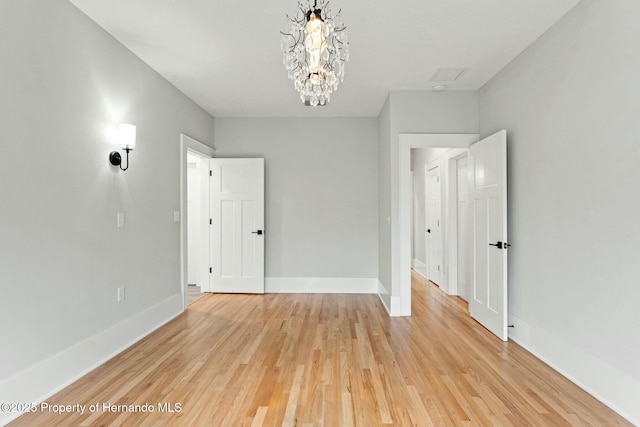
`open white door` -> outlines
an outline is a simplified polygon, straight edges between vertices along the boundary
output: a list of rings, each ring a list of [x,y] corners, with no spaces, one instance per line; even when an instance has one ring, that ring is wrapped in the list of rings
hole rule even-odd
[[[211,292],[228,293],[264,293],[264,159],[231,159],[215,158],[210,160],[211,172],[211,263],[210,286]]]
[[[471,316],[505,342],[508,338],[507,278],[507,186],[506,145],[506,130],[502,130],[470,146],[469,168],[470,176],[469,196],[471,205],[470,215],[472,235],[473,284],[469,307]]]

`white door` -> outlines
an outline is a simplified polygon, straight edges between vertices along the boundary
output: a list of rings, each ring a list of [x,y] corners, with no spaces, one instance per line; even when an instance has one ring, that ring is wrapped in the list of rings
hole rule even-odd
[[[210,292],[235,293],[264,293],[264,159],[226,159],[216,158],[210,160],[211,174],[211,259]]]
[[[426,178],[426,192],[425,199],[426,203],[425,214],[426,238],[426,254],[428,279],[440,286],[442,283],[442,245],[441,222],[441,198],[440,169],[438,165],[431,165],[427,167]]]
[[[470,265],[470,237],[469,228],[470,224],[469,215],[469,187],[468,158],[464,157],[456,160],[457,171],[457,242],[458,246],[457,261],[457,285],[458,295],[466,301],[469,301],[470,285],[469,287]]]
[[[505,342],[508,338],[507,281],[507,204],[506,131],[503,130],[470,146],[469,166],[470,174],[469,198],[471,205],[470,215],[472,235],[473,284],[469,307],[471,316]]]

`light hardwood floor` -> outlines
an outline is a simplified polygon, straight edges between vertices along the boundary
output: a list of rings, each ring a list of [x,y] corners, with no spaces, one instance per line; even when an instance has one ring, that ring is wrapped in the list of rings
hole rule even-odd
[[[376,295],[208,295],[192,304],[187,312],[51,398],[49,404],[71,404],[154,405],[154,413],[100,412],[62,415],[35,413],[18,418],[11,426],[191,425],[196,426],[429,426],[529,426],[609,426],[630,424],[513,342],[503,343],[467,316],[467,305],[458,298],[445,296],[435,285],[413,276],[413,316],[409,318],[389,318]],[[159,412],[157,404],[180,404],[180,412]]]
[[[194,302],[200,298],[204,296],[204,294],[201,290],[201,286],[192,285],[188,285],[188,305],[190,305]]]

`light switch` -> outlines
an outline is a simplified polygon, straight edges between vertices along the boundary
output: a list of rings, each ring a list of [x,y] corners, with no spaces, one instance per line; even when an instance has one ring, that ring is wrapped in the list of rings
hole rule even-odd
[[[179,211],[175,211],[174,210],[173,215],[174,222],[179,222],[180,220],[180,213]]]
[[[124,213],[117,213],[117,227],[120,228],[124,227],[125,222]]]

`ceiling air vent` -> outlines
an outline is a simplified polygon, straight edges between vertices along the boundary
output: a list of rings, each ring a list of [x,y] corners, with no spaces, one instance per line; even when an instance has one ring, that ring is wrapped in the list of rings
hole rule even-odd
[[[437,70],[431,78],[430,81],[439,82],[450,82],[457,81],[462,75],[466,70],[465,68],[438,68]]]

